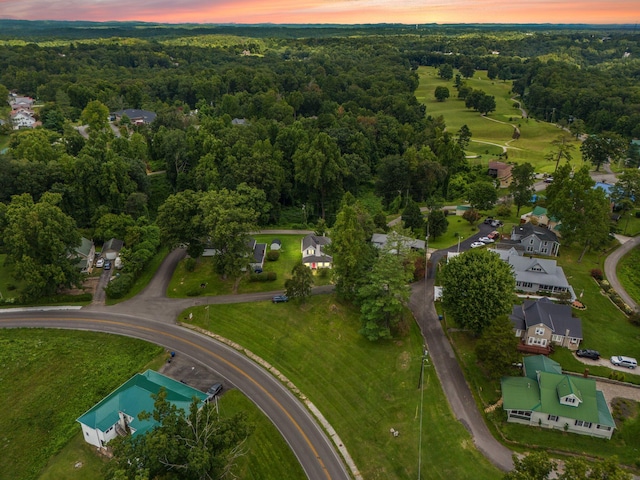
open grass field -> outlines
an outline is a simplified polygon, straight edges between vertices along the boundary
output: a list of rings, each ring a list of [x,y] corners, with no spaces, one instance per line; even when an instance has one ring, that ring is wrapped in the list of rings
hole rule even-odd
[[[263,273],[275,272],[277,276],[276,281],[260,282],[250,282],[247,277],[241,281],[237,293],[249,293],[273,291],[280,291],[284,289],[285,280],[291,277],[291,271],[297,262],[301,261],[301,240],[305,235],[259,235],[252,235],[258,243],[267,243],[267,249],[274,238],[280,239],[282,243],[278,260],[274,261],[265,260]],[[173,275],[167,293],[170,298],[182,298],[194,291],[201,295],[227,295],[232,293],[233,281],[229,280],[223,280],[214,270],[212,257],[201,257],[198,262],[193,272],[186,271],[185,261],[180,262]],[[330,275],[323,276],[314,274],[314,285],[327,285],[330,281]],[[199,287],[204,284],[204,288]]]
[[[558,261],[578,295],[583,295],[581,300],[588,308],[575,314],[582,319],[584,341],[581,346],[599,350],[604,358],[622,352],[626,355],[640,357],[640,328],[634,327],[606,296],[602,295],[598,286],[588,273],[593,268],[602,268],[606,254],[601,252],[588,253],[581,263],[576,263],[581,249],[562,246]],[[501,433],[498,438],[504,437],[508,447],[523,451],[528,445],[603,458],[617,454],[622,463],[639,468],[637,451],[640,447],[640,416],[629,419],[619,426],[610,441],[506,423],[506,416],[500,408],[487,416]],[[497,401],[500,397],[499,381],[489,381],[476,364],[475,347],[476,340],[464,332],[449,332],[469,384],[474,388],[479,407],[483,408]],[[552,358],[560,363],[564,370],[583,374],[585,365],[580,362],[566,349],[557,348]],[[590,374],[607,378],[611,370],[606,367],[589,367]],[[640,384],[640,376],[625,372],[625,381]]]
[[[0,333],[0,348],[2,352],[2,367],[0,375],[0,409],[3,413],[0,417],[1,442],[3,453],[0,457],[0,479],[34,479],[45,466],[50,457],[60,451],[79,431],[79,425],[74,421],[85,411],[135,373],[143,369],[145,365],[162,351],[160,347],[125,337],[113,336],[87,332],[75,332],[62,330],[2,329]]]
[[[3,354],[0,396],[0,407],[4,413],[0,419],[3,453],[0,457],[0,479],[81,480],[103,478],[104,459],[96,455],[93,448],[84,441],[76,418],[135,373],[149,368],[157,369],[166,361],[163,349],[154,345],[125,337],[95,333],[58,330],[0,330],[0,344]],[[250,400],[236,390],[229,390],[219,399],[220,415],[232,415],[240,411],[246,412],[250,423],[256,428],[246,445],[248,453],[237,461],[238,478],[276,480],[284,478],[295,480],[305,478],[298,461],[275,427]]]
[[[360,323],[356,309],[339,304],[333,295],[311,297],[307,304],[273,304],[266,302],[243,304],[210,306],[208,321],[203,308],[194,308],[184,313],[194,312],[193,323],[241,344],[278,368],[320,409],[341,437],[365,479],[401,479],[417,477],[418,455],[420,390],[419,384],[422,355],[422,339],[413,319],[407,318],[406,335],[393,341],[369,342],[358,333]],[[497,479],[502,476],[474,447],[468,432],[453,417],[434,370],[427,365],[424,380],[424,407],[422,457],[422,478],[445,479]],[[391,427],[401,432],[394,438],[390,433]]]
[[[551,141],[564,132],[552,124],[522,117],[520,110],[514,106],[518,99],[512,101],[511,83],[497,80],[489,80],[486,75],[486,71],[477,71],[473,78],[464,80],[471,88],[483,90],[487,94],[495,97],[497,110],[485,117],[474,111],[465,107],[464,101],[457,98],[457,91],[453,85],[453,80],[449,81],[441,80],[435,67],[419,67],[420,84],[416,92],[416,98],[427,106],[427,114],[434,117],[443,116],[449,132],[456,133],[465,123],[472,132],[471,142],[466,155],[473,156],[480,155],[481,158],[470,159],[471,163],[485,166],[506,147],[509,161],[519,163],[528,162],[535,166],[536,172],[552,172],[556,166],[543,157],[552,150]],[[434,92],[437,86],[444,86],[450,89],[450,98],[443,102],[435,101]],[[580,167],[582,162],[577,143],[573,162]],[[513,140],[514,126],[520,129],[520,139]]]
[[[638,303],[640,303],[640,270],[637,265],[640,265],[640,250],[636,248],[623,257],[621,261],[618,265],[617,272],[619,280],[629,295]]]

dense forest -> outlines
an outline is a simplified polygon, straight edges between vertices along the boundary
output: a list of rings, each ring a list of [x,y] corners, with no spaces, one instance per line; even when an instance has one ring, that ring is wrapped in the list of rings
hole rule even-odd
[[[463,171],[472,179],[479,174],[465,161],[463,136],[447,130],[441,118],[433,118],[416,99],[417,67],[450,65],[466,78],[483,69],[490,78],[513,82],[513,93],[520,95],[532,117],[563,124],[579,123],[585,133],[615,132],[629,140],[640,135],[640,34],[630,28],[557,28],[534,26],[357,26],[353,27],[247,26],[165,26],[149,24],[92,24],[84,22],[3,22],[0,44],[0,84],[8,90],[35,98],[43,128],[18,132],[10,136],[9,148],[0,155],[0,202],[7,203],[14,194],[30,193],[36,201],[47,191],[62,194],[61,208],[83,228],[94,228],[105,214],[153,217],[168,194],[186,190],[236,190],[243,185],[260,191],[267,204],[259,219],[261,224],[278,223],[283,208],[305,206],[309,221],[322,217],[331,225],[344,192],[362,197],[373,192],[370,208],[374,214],[388,208],[399,195],[420,202],[449,197],[448,178]],[[119,125],[121,136],[99,123],[83,138],[74,127],[90,118],[101,105],[111,112],[129,108],[151,110],[158,116],[150,126]],[[166,176],[148,176],[148,171],[166,171]]]

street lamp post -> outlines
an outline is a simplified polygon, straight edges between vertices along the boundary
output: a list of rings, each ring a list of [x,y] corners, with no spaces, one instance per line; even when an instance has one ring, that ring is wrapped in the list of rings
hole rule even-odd
[[[458,240],[457,251],[458,254],[460,251],[460,242],[463,237],[462,236],[458,236]]]
[[[428,278],[429,268],[429,248],[428,244],[429,238],[429,225],[427,221],[427,232],[425,240],[426,240],[425,259],[425,280],[429,279]]]
[[[423,348],[423,354],[421,362],[420,386],[421,394],[420,402],[419,437],[419,447],[418,470],[418,480],[422,479],[421,478],[421,459],[422,435],[423,413],[424,386],[424,372],[425,362],[428,362],[428,351],[425,344]]]

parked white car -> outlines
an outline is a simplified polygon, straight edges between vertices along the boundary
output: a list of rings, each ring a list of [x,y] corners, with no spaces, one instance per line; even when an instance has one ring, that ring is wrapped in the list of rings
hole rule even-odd
[[[479,241],[486,244],[490,243],[494,243],[495,242],[492,238],[486,237],[482,237],[478,239],[480,240]]]
[[[470,244],[471,248],[476,248],[480,247],[485,246],[485,243],[481,242],[474,242]]]
[[[96,262],[96,267],[98,268],[102,268],[104,265],[104,259],[102,258],[98,258],[98,260]]]

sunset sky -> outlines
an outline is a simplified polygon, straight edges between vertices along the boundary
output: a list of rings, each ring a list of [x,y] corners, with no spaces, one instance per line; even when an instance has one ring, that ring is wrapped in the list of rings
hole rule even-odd
[[[337,23],[345,24],[366,23],[588,23],[594,24],[621,23],[631,24],[640,23],[640,0],[581,1],[569,0],[325,0],[42,0],[0,0],[0,18],[35,20],[58,20],[127,21],[132,20],[169,23],[193,22],[204,23]]]

